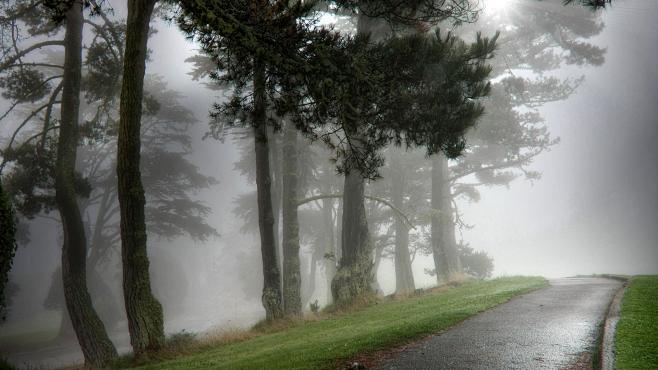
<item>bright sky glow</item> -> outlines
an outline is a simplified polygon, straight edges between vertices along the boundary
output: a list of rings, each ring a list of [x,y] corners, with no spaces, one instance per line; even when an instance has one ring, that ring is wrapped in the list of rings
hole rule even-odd
[[[507,11],[513,4],[513,0],[486,0],[484,4],[485,11],[489,13],[498,13]]]

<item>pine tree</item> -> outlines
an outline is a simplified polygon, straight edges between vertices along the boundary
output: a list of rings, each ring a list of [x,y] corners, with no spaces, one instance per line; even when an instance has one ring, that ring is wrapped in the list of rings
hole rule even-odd
[[[55,173],[56,201],[64,229],[64,241],[62,251],[62,277],[67,308],[87,363],[96,367],[103,367],[117,357],[117,353],[106,332],[104,325],[93,308],[87,289],[86,274],[86,258],[87,254],[85,230],[76,197],[76,163],[79,134],[78,129],[82,56],[82,47],[83,11],[81,2],[72,2],[65,13],[66,28],[64,41],[65,51],[64,71],[62,79],[62,93],[61,114]]]
[[[143,93],[149,24],[156,0],[128,1],[128,10],[121,96],[119,131],[117,143],[117,165],[118,193],[121,215],[121,236],[124,298],[132,347],[136,356],[141,356],[149,352],[158,350],[165,342],[162,305],[152,294],[150,281],[145,214],[145,198],[140,169],[141,125]]]

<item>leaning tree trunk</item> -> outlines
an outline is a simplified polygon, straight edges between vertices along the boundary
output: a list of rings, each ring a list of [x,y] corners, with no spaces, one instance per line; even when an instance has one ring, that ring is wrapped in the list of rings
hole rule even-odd
[[[64,240],[62,250],[62,276],[65,300],[68,313],[87,364],[94,367],[103,367],[117,357],[117,352],[109,338],[102,322],[93,307],[87,287],[86,274],[86,263],[87,249],[84,225],[77,202],[75,169],[79,136],[78,131],[81,75],[83,18],[81,1],[73,1],[66,14],[65,55],[63,78],[63,89],[61,101],[61,115],[55,172],[56,203],[59,211],[63,228]]]
[[[447,160],[445,156],[438,154],[433,157],[432,162],[432,197],[431,204],[432,208],[431,227],[431,241],[438,283],[442,280],[449,280],[461,271],[460,264],[456,243],[454,241],[454,222],[449,181],[449,172]]]
[[[254,101],[253,120],[255,136],[256,168],[256,176],[259,229],[260,233],[264,283],[262,297],[262,303],[266,312],[266,320],[272,320],[283,316],[280,273],[275,242],[274,217],[272,205],[271,182],[271,175],[269,157],[269,149],[266,110],[266,80],[264,63],[255,60],[254,67]]]
[[[140,170],[140,135],[146,51],[150,19],[156,0],[143,0],[141,1],[128,1],[128,12],[120,108],[120,117],[117,158],[118,194],[120,206],[124,298],[131,343],[136,356],[141,356],[148,352],[159,349],[164,343],[163,311],[161,305],[152,293],[149,272],[149,261],[147,251],[147,237],[145,219],[145,199]]]
[[[396,285],[396,294],[409,294],[414,292],[415,287],[409,248],[409,228],[400,217],[395,217],[395,263]],[[399,209],[404,208],[404,189],[405,185],[404,170],[396,155],[392,160],[391,166],[394,170],[391,180],[392,182],[392,199],[393,205]]]
[[[282,243],[283,255],[283,296],[284,314],[294,316],[298,316],[302,314],[301,292],[301,285],[299,227],[297,207],[298,197],[298,175],[299,171],[298,160],[298,139],[295,127],[289,124],[284,128],[283,149],[283,156],[285,160],[282,165],[282,209],[283,239]]]

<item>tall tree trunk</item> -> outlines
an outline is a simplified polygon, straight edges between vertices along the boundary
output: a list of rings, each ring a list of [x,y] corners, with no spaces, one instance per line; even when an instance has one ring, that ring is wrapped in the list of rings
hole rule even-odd
[[[163,311],[161,305],[152,293],[149,271],[149,261],[147,251],[147,237],[145,219],[145,199],[140,170],[140,135],[146,51],[150,20],[156,0],[145,0],[139,1],[129,0],[120,109],[120,120],[117,157],[118,195],[120,206],[124,297],[132,348],[137,356],[141,356],[148,352],[159,349],[164,343]]]
[[[438,154],[433,157],[432,162],[432,196],[431,241],[438,282],[451,279],[454,275],[459,273],[461,269],[456,243],[454,241],[454,222],[449,179],[449,172],[447,160],[445,156]]]
[[[301,285],[299,227],[297,207],[298,197],[298,176],[299,171],[298,158],[298,141],[296,129],[292,124],[287,124],[284,128],[283,148],[283,160],[282,179],[283,190],[282,195],[283,239],[282,243],[283,253],[283,295],[284,311],[286,315],[298,316],[302,314],[301,293]]]
[[[364,176],[358,170],[354,169],[345,174],[343,197],[343,205],[341,239],[341,256],[338,269],[332,281],[332,295],[335,303],[339,306],[348,305],[357,297],[372,293],[371,284],[373,278],[372,253],[372,243],[370,237],[364,203],[365,199],[364,194],[365,181]],[[383,39],[390,30],[384,19],[372,18],[362,14],[358,18],[357,34],[370,34],[371,40],[375,42]],[[351,137],[350,141],[358,144],[360,134],[357,130],[345,134]]]
[[[256,171],[258,213],[264,281],[262,297],[262,302],[266,312],[266,320],[272,320],[282,317],[283,311],[281,292],[281,280],[276,248],[271,188],[271,174],[269,158],[269,149],[266,110],[266,88],[265,65],[260,61],[256,60],[254,64],[254,103],[253,120],[255,135]]]
[[[333,299],[336,305],[342,306],[351,304],[357,297],[370,294],[373,268],[372,255],[372,243],[369,232],[364,203],[364,191],[365,183],[364,178],[359,171],[353,170],[345,175],[343,199],[343,207],[341,245],[342,251],[339,266],[331,285]]]
[[[399,217],[395,217],[395,259],[396,291],[397,294],[409,294],[414,292],[415,288],[409,249],[409,228]],[[392,184],[392,204],[399,209],[404,209],[404,190],[405,186],[404,169],[399,159],[396,154],[392,160],[391,166],[394,171],[391,178]]]
[[[73,1],[66,15],[65,53],[61,115],[55,172],[56,201],[62,222],[64,239],[62,250],[62,276],[66,306],[73,327],[87,364],[94,367],[103,367],[117,357],[117,352],[109,338],[102,322],[93,307],[87,287],[86,274],[86,263],[87,249],[84,225],[77,201],[75,184],[76,174],[75,169],[79,136],[78,131],[81,75],[83,18],[81,1]]]

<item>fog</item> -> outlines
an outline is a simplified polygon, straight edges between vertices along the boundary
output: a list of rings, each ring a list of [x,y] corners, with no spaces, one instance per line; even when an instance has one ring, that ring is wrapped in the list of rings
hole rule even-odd
[[[524,166],[524,171],[537,171],[542,177],[526,179],[523,171],[514,172],[517,177],[500,185],[478,186],[479,200],[462,196],[455,199],[462,226],[456,229],[456,240],[491,256],[494,268],[491,276],[528,275],[559,277],[586,274],[658,274],[658,226],[658,117],[656,105],[658,101],[658,2],[652,0],[616,1],[611,8],[594,13],[561,6],[561,1],[507,0],[504,6],[492,6],[484,10],[480,22],[493,19],[500,25],[502,50],[510,40],[504,37],[515,28],[507,22],[534,9],[546,9],[564,15],[576,29],[582,16],[586,23],[594,19],[602,25],[601,31],[576,39],[604,50],[602,64],[557,62],[557,67],[537,72],[522,64],[505,71],[504,60],[494,58],[496,78],[515,76],[582,80],[567,98],[540,104],[533,109],[542,116],[551,138],[560,138]],[[245,138],[240,129],[228,129],[222,142],[206,135],[212,103],[225,100],[228,92],[207,88],[208,79],[194,80],[189,74],[195,66],[185,60],[199,54],[199,45],[185,38],[175,24],[159,19],[151,25],[157,32],[149,40],[150,56],[146,74],[161,76],[168,89],[181,93],[180,104],[190,110],[198,121],[189,127],[192,149],[187,157],[200,173],[218,181],[189,195],[210,208],[204,222],[218,233],[196,241],[186,233],[168,238],[149,233],[148,246],[154,290],[164,307],[166,333],[218,331],[249,327],[266,316],[261,302],[262,264],[257,227],[245,226],[245,219],[234,212],[239,198],[255,191],[255,182],[236,165],[246,152],[252,153],[251,138]],[[9,280],[18,286],[6,322],[0,326],[1,336],[29,336],[58,330],[63,310],[43,308],[51,287],[53,274],[61,264],[61,229],[56,210],[29,221],[29,242],[19,245]],[[300,207],[301,241],[302,302],[306,311],[316,299],[322,307],[330,303],[322,252],[311,281],[309,277],[318,237],[323,227],[315,205]],[[82,359],[73,336],[44,346],[14,348],[4,341],[0,347],[14,362],[57,366]],[[118,243],[100,273],[117,305],[122,308],[120,256]],[[396,283],[392,249],[387,246],[375,274],[382,294],[395,293]],[[412,262],[416,288],[435,286],[436,277],[426,272],[434,268],[433,256],[418,249]],[[342,186],[343,177],[336,173],[322,144],[314,143],[313,165],[328,173],[325,182]],[[108,330],[120,352],[130,350],[124,311]],[[389,194],[376,186],[389,180],[385,166],[380,180],[368,183],[367,194]],[[412,233],[412,247],[422,244],[429,227],[420,225]],[[421,149],[406,154],[400,149],[385,157],[415,155],[429,163]],[[379,236],[392,226],[384,221],[372,233]],[[119,1],[111,1],[117,15],[126,13]],[[482,25],[478,23],[465,27],[464,38]],[[1,142],[4,148],[10,131],[5,126]],[[338,215],[338,200],[331,208]],[[349,28],[342,19],[339,27]]]

